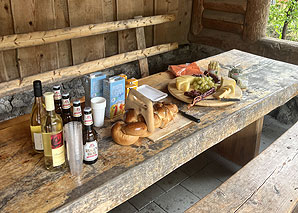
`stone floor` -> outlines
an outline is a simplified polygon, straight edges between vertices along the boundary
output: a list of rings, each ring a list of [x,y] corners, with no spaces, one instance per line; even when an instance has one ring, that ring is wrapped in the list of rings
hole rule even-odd
[[[121,205],[110,211],[110,213],[132,213],[136,212],[147,213],[170,213],[183,212],[196,202],[201,199],[221,184],[242,167],[224,159],[215,153],[207,149],[207,151],[180,167],[159,181]],[[265,116],[261,139],[260,152],[264,150],[290,127],[290,125],[285,125],[277,121],[269,116]]]

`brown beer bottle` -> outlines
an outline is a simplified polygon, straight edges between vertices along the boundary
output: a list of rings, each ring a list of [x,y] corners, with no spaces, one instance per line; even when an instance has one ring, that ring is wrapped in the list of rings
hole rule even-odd
[[[65,93],[63,94],[62,95],[62,114],[63,126],[69,122],[72,121],[71,111],[70,109],[71,107],[70,102],[69,93]]]
[[[82,116],[81,105],[79,100],[77,100],[73,102],[73,121],[77,121],[82,122]]]
[[[54,94],[54,98],[55,110],[56,114],[60,114],[58,115],[62,116],[62,102],[61,98],[62,98],[61,94],[61,90],[60,85],[55,85],[53,88]]]
[[[91,108],[89,107],[85,107],[84,112],[84,122],[83,141],[83,154],[84,152],[83,162],[86,164],[94,164],[98,159],[98,146],[96,138],[96,134],[94,130],[93,129],[93,122]]]

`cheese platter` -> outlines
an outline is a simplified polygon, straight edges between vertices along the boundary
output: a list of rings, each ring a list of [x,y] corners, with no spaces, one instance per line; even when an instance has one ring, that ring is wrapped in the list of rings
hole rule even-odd
[[[209,96],[205,97],[200,101],[195,103],[196,106],[215,107],[220,107],[232,105],[242,97],[242,91],[239,86],[235,83],[233,79],[227,77],[221,78],[221,84],[219,85],[213,84],[208,90],[213,86],[215,93],[209,95]],[[197,77],[186,76],[181,81],[181,77],[176,78],[171,81],[168,85],[168,90],[171,95],[180,100],[184,102],[189,104],[193,103],[194,98],[185,95],[185,92],[189,92],[193,90],[196,85],[193,79]],[[221,100],[222,97],[224,101]],[[229,101],[229,99],[232,100],[233,101]]]

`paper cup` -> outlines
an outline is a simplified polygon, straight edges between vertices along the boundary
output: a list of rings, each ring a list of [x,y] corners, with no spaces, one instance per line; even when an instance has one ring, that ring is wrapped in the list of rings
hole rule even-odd
[[[94,126],[98,127],[102,127],[104,124],[104,120],[106,104],[106,99],[102,97],[96,97],[91,99],[91,105],[93,117],[94,122]]]

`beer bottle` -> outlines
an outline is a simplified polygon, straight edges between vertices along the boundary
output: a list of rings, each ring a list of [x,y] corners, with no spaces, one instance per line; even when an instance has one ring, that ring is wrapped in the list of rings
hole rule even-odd
[[[81,105],[79,100],[77,100],[73,102],[73,121],[77,121],[82,122],[82,116]]]
[[[63,94],[62,95],[62,114],[63,126],[69,122],[72,121],[71,111],[70,109],[71,107],[70,102],[69,93],[65,93]]]
[[[62,116],[62,109],[61,90],[60,85],[55,85],[53,88],[54,93],[54,97],[55,111],[58,115]]]
[[[85,164],[94,164],[98,159],[98,148],[95,131],[93,129],[93,124],[91,108],[89,107],[85,107],[84,112],[84,122],[83,141],[83,150],[84,154],[83,161]]]

